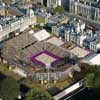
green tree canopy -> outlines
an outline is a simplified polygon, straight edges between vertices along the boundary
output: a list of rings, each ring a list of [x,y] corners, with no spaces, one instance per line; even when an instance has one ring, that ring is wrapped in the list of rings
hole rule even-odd
[[[94,81],[95,83],[94,79],[95,81],[95,77],[94,73],[90,73],[92,74],[88,74],[85,78],[86,82],[86,86],[89,88],[95,87],[94,86]]]
[[[52,100],[52,99],[51,95],[47,92],[40,91],[39,89],[35,88],[32,89],[27,93],[26,98],[25,100]]]
[[[17,98],[19,94],[20,90],[20,85],[17,81],[12,79],[12,78],[7,77],[6,79],[5,77],[4,81],[3,79],[1,83],[0,81],[0,98],[3,98],[3,100],[15,100],[15,98]]]
[[[53,12],[54,14],[58,13],[59,14],[64,13],[64,9],[63,6],[56,6],[58,7],[54,8]]]
[[[92,67],[91,65],[89,70],[88,68],[85,78],[86,82],[86,86],[90,88],[99,88],[100,86],[100,66],[93,65]]]

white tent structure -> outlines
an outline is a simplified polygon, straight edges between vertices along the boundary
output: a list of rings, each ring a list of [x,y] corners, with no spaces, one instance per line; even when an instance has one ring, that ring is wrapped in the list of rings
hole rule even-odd
[[[99,49],[100,51],[100,43],[98,43],[96,47],[97,52]]]
[[[41,30],[34,34],[32,35],[39,41],[41,41],[46,39],[50,37],[50,35],[47,31],[43,29],[44,30]]]
[[[94,65],[100,65],[100,54],[97,54],[97,55],[90,59],[89,62]]]
[[[89,56],[88,56],[81,61],[87,63],[89,64],[92,65],[100,65],[100,54],[93,54]]]

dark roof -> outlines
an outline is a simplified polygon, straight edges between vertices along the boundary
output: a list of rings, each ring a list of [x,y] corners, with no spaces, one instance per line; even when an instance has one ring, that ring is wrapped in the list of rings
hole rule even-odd
[[[8,11],[8,15],[15,16],[21,16],[22,14],[18,12],[14,9],[10,9],[9,7]]]

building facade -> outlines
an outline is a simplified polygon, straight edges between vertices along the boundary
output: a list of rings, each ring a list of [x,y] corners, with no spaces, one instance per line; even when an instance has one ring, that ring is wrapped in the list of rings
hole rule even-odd
[[[47,0],[47,7],[53,7],[54,8],[58,6],[61,6],[62,0]]]
[[[35,18],[34,14],[29,14],[29,16],[24,16],[19,18],[15,17],[10,19],[11,20],[8,20],[9,18],[8,19],[6,18],[2,20],[1,18],[0,23],[0,41],[2,41],[8,38],[9,38],[10,34],[10,33],[15,32],[15,33],[18,32],[22,32],[23,31],[31,25],[37,24],[36,23],[36,16]]]
[[[92,19],[98,21],[96,20],[100,20],[100,5],[97,0],[96,2],[92,0],[87,2],[86,0],[82,1],[83,0],[70,0],[70,4],[69,2],[70,6],[70,8],[69,9],[71,13],[77,14],[81,16],[86,17],[88,19]]]

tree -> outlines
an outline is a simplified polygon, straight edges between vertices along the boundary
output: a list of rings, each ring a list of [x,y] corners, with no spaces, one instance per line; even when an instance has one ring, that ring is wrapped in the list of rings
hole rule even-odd
[[[15,100],[15,98],[17,98],[19,94],[20,90],[20,85],[17,81],[12,79],[12,78],[7,77],[6,79],[2,80],[2,82],[0,84],[0,98],[3,98],[3,100]]]
[[[35,88],[32,89],[27,93],[26,98],[25,100],[52,100],[52,99],[51,95],[47,92],[40,91],[39,89]]]
[[[94,81],[95,83],[94,79],[95,81],[95,77],[94,73],[90,73],[92,74],[88,74],[85,78],[86,82],[86,86],[89,88],[95,87],[94,86]]]
[[[86,76],[87,73],[90,73],[90,68],[92,67],[88,64],[84,63],[80,63],[79,66],[81,69],[81,76],[84,76],[82,77]]]
[[[53,12],[54,14],[59,13],[59,14],[64,13],[64,8],[61,6],[57,6],[57,7],[53,9]]]
[[[86,74],[85,78],[86,82],[86,86],[89,88],[99,88],[100,86],[100,66],[92,65],[94,66],[90,66],[90,68]]]

